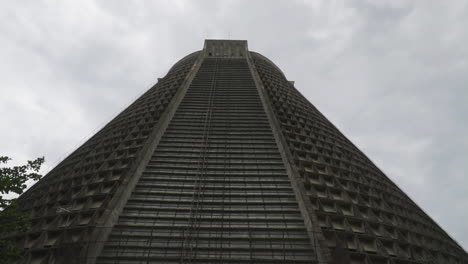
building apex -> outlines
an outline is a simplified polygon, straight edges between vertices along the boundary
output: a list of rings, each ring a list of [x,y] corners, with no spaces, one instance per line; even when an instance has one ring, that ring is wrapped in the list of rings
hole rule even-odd
[[[206,57],[217,57],[232,58],[236,58],[245,57],[248,51],[247,40],[224,40],[210,39],[206,39],[204,45],[203,51]]]

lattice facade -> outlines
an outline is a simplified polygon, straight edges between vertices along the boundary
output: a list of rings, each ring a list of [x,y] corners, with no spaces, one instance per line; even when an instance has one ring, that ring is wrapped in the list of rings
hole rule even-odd
[[[20,197],[21,209],[32,213],[32,228],[28,233],[8,234],[7,238],[26,250],[21,263],[312,263],[468,263],[467,253],[455,242],[300,94],[273,63],[258,53],[248,51],[246,41],[206,40],[204,49],[187,56],[174,65],[165,77]]]
[[[331,250],[334,258],[345,262],[360,263],[396,263],[467,263],[468,259],[465,251],[454,241],[428,216],[392,182],[357,148],[309,102],[303,97],[285,77],[283,73],[266,58],[259,54],[252,52],[254,63],[271,102],[275,117],[280,124],[281,135],[285,138],[293,161],[313,208],[327,245]]]
[[[57,166],[41,180],[20,197],[20,209],[31,212],[32,222],[32,229],[26,234],[15,234],[13,239],[16,244],[28,250],[24,259],[24,263],[84,263],[83,259],[79,258],[97,238],[93,237],[95,233],[112,209],[113,204],[119,198],[115,194],[121,194],[128,181],[133,175],[142,152],[148,142],[148,138],[163,113],[182,84],[197,58],[198,52],[188,56],[182,61],[174,66],[165,77],[139,98]]]

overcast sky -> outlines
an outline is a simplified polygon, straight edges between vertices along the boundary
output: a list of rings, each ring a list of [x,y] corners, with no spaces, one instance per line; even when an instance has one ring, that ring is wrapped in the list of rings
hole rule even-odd
[[[419,1],[271,1],[114,1],[3,1],[0,5],[0,154],[8,155],[20,162],[40,156],[46,156],[45,172],[54,166],[151,86],[179,59],[191,52],[201,49],[205,38],[247,39],[250,49],[262,53],[278,65],[299,90],[423,209],[466,249],[468,245],[468,17],[468,1],[429,0]]]

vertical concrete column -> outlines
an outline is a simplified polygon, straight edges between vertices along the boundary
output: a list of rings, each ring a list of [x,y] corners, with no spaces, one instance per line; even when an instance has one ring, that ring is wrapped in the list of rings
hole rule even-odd
[[[310,240],[313,247],[316,251],[317,259],[320,264],[331,264],[331,253],[326,244],[326,242],[322,232],[318,224],[317,216],[316,216],[312,205],[306,194],[306,190],[300,181],[300,177],[297,169],[293,166],[294,160],[288,146],[286,141],[281,132],[279,121],[276,118],[274,113],[266,90],[263,85],[252,58],[249,51],[245,54],[250,70],[259,93],[261,100],[269,121],[284,164],[286,168],[292,186],[302,215],[304,219],[305,226],[309,235]]]
[[[96,260],[103,248],[104,243],[107,239],[118,219],[126,203],[139,180],[153,153],[160,141],[164,133],[186,93],[190,85],[197,73],[205,57],[203,52],[200,52],[197,59],[190,70],[181,86],[154,128],[151,133],[144,148],[137,159],[139,163],[129,173],[113,197],[103,215],[100,219],[101,220],[96,226],[94,230],[90,235],[89,240],[90,242],[86,248],[84,248],[80,254],[82,259],[86,259],[86,264],[94,264]]]

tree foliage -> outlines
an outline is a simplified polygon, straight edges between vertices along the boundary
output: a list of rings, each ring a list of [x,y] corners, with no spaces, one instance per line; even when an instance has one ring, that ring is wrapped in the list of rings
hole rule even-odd
[[[18,195],[22,194],[27,187],[26,182],[30,180],[38,181],[42,176],[38,173],[44,161],[44,156],[31,161],[27,161],[27,164],[18,166],[9,167],[5,165],[12,159],[6,156],[0,156],[0,185],[0,236],[17,231],[24,232],[29,229],[29,216],[27,213],[19,211],[16,198],[5,198],[4,195],[13,193]],[[21,256],[21,250],[12,245],[5,240],[1,239],[0,242],[0,263],[10,263],[17,259]]]

